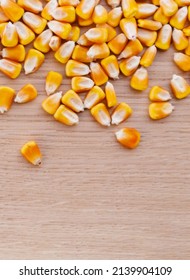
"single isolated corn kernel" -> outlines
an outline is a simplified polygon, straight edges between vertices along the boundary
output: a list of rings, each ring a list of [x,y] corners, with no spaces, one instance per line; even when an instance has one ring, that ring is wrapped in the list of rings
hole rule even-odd
[[[144,28],[150,30],[155,31],[159,30],[162,26],[162,23],[161,22],[148,19],[139,19],[138,22],[138,27]]]
[[[105,43],[101,44],[93,44],[89,49],[87,53],[87,56],[92,59],[94,60],[99,59],[103,59],[109,56],[110,54],[110,50],[107,44]]]
[[[80,112],[84,111],[84,105],[81,99],[77,93],[72,90],[68,90],[63,96],[61,102],[62,100],[62,103],[75,112]]]
[[[27,45],[31,43],[35,38],[35,33],[26,25],[20,21],[16,22],[14,24],[16,28],[18,34],[19,42],[19,43],[23,45]]]
[[[115,55],[112,55],[108,57],[103,59],[102,61],[101,59],[101,64],[103,68],[109,77],[113,79],[119,79],[119,74],[120,70],[119,69],[119,65],[117,59]]]
[[[1,42],[3,46],[8,47],[15,47],[18,43],[18,35],[15,25],[10,22],[8,22],[5,27],[2,34],[1,38]]]
[[[39,0],[17,0],[17,4],[21,7],[26,11],[32,12],[37,14],[43,10],[42,2]]]
[[[125,18],[121,19],[120,23],[120,27],[122,31],[129,40],[135,40],[137,36],[137,23],[135,18],[133,17],[134,18],[127,19]]]
[[[15,94],[15,90],[9,87],[5,86],[0,86],[0,113],[2,114],[6,112],[10,109],[11,105],[12,105]]]
[[[117,125],[118,125],[122,122],[123,122],[129,118],[131,116],[132,112],[132,108],[127,104],[123,102],[119,104],[114,110],[111,116],[112,122],[110,123]]]
[[[64,43],[60,46],[60,48],[55,52],[54,56],[56,59],[58,61],[64,64],[67,63],[67,62],[70,58],[71,57],[75,46],[75,42],[73,41],[68,41]]]
[[[184,78],[178,75],[173,75],[172,79],[170,83],[172,91],[174,95],[177,99],[182,99],[186,97],[190,94],[190,86]]]
[[[97,24],[106,23],[108,19],[108,13],[104,6],[100,5],[97,5],[94,10],[93,14],[92,15],[92,19],[95,24]]]
[[[128,41],[125,35],[123,34],[125,33],[121,33],[119,34],[110,41],[109,40],[108,46],[113,53],[117,55],[121,53],[125,47]]]
[[[77,42],[79,38],[80,34],[80,28],[77,26],[72,26],[71,30],[66,40],[71,41]]]
[[[108,107],[112,107],[116,105],[117,105],[118,101],[117,103],[117,98],[115,90],[113,84],[109,82],[107,82],[105,87],[105,91],[107,104]]]
[[[179,52],[178,53],[174,53],[174,61],[177,66],[183,71],[190,71],[190,56],[189,56],[183,53]]]
[[[186,23],[188,16],[188,11],[187,7],[183,7],[179,9],[176,14],[173,15],[170,20],[170,25],[175,28],[180,29],[180,30],[183,29]]]
[[[44,54],[39,51],[34,49],[30,49],[27,54],[26,57],[24,64],[24,70],[26,75],[32,73],[36,72],[41,66],[44,61],[45,57]]]
[[[118,59],[126,58],[130,58],[130,57],[138,55],[143,49],[143,47],[141,43],[141,42],[137,39],[133,41],[129,41],[124,49],[118,57]]]
[[[149,115],[151,119],[156,120],[162,119],[170,115],[174,109],[174,107],[171,103],[167,102],[154,102],[149,105]]]
[[[45,89],[47,94],[47,95],[51,95],[53,93],[58,89],[62,82],[63,78],[62,74],[59,73],[54,71],[49,71],[46,77]]]
[[[61,45],[61,38],[57,36],[52,36],[49,42],[49,46],[51,50],[55,52],[56,51],[58,50]]]
[[[134,16],[135,16],[136,12],[137,12],[138,8],[137,4],[135,0],[121,0],[121,4],[123,12],[123,14],[125,18],[130,18]]]
[[[157,49],[155,45],[152,46],[148,48],[147,48],[140,61],[140,65],[146,67],[147,67],[151,66],[155,58],[157,53]]]
[[[21,88],[18,92],[14,100],[14,102],[21,103],[25,103],[29,102],[33,100],[37,97],[38,93],[35,87],[31,84],[27,84]]]
[[[106,0],[107,4],[113,8],[114,8],[120,5],[121,0]]]
[[[145,29],[139,28],[138,29],[137,37],[144,46],[148,47],[152,46],[155,42],[157,38],[157,33],[158,32]]]
[[[25,58],[25,49],[23,45],[19,44],[17,46],[10,48],[3,48],[0,53],[0,54],[3,58],[7,58],[14,61],[19,62],[23,62]]]
[[[41,17],[40,16],[30,12],[25,12],[22,19],[23,19],[24,23],[30,28],[37,34],[43,33],[41,32],[45,29],[47,22],[47,20]]]
[[[66,75],[67,77],[71,77],[87,75],[90,73],[90,69],[89,69],[88,65],[84,64],[84,63],[73,60],[69,60],[66,65],[65,69]]]
[[[50,47],[49,45],[51,38],[53,35],[52,31],[50,29],[46,29],[46,30],[41,33],[41,34],[37,36],[34,42],[34,47],[38,50],[44,53],[46,53],[50,51]]]
[[[160,6],[162,9],[164,14],[169,17],[173,16],[178,11],[178,7],[177,3],[173,0],[160,0]]]
[[[42,17],[47,20],[52,20],[53,18],[53,16],[51,14],[54,9],[58,7],[58,3],[57,0],[50,0],[44,7],[41,14]]]
[[[68,23],[72,23],[76,20],[76,16],[75,9],[73,6],[63,6],[59,7],[56,7],[56,8],[52,10],[51,14],[55,20],[60,21],[66,22]]]
[[[138,69],[137,69],[135,73],[133,75],[131,79],[130,84],[133,89],[141,91],[147,89],[148,85],[148,73],[146,69],[147,68],[142,67]]]
[[[127,59],[123,59],[120,63],[119,66],[121,71],[123,75],[128,76],[132,75],[137,69],[139,65],[141,58],[140,56],[133,56]]]
[[[62,39],[67,39],[67,37],[68,37],[70,33],[72,28],[70,24],[69,23],[65,23],[54,20],[50,21],[49,20],[48,24],[47,24],[50,30]]]
[[[160,30],[158,34],[158,35],[157,39],[155,43],[156,47],[162,50],[168,50],[170,47],[172,36],[172,28],[169,24],[165,24]]]
[[[139,145],[140,139],[140,132],[134,128],[123,128],[121,129],[115,133],[116,138],[118,142],[124,146],[124,147],[132,149],[137,147]]]
[[[92,61],[92,58],[91,58],[87,55],[88,49],[87,47],[79,46],[81,45],[76,45],[73,51],[72,55],[72,59],[79,61],[79,62],[88,63]]]
[[[88,19],[91,18],[92,15],[95,7],[96,5],[96,0],[81,0],[79,4],[77,5],[76,10],[76,14],[80,17],[84,19]]]
[[[176,50],[180,51],[186,49],[188,45],[188,39],[184,34],[182,30],[179,30],[175,28],[174,29],[172,34],[173,44]]]
[[[19,63],[15,61],[14,61],[4,58],[5,59],[0,59],[0,71],[10,78],[12,79],[16,79],[20,74],[22,67],[23,66]]]
[[[90,110],[91,114],[97,122],[103,126],[110,126],[111,120],[111,118],[109,112],[106,107],[104,103],[100,103],[96,105]]]
[[[154,20],[159,22],[164,25],[168,23],[169,23],[170,19],[170,17],[166,16],[163,12],[162,8],[160,6],[154,14],[153,17]]]
[[[62,93],[62,91],[55,93],[50,96],[47,97],[42,103],[42,107],[44,110],[45,111],[49,114],[54,115],[57,110],[59,107],[61,103]]]
[[[113,8],[113,9],[109,11],[108,15],[108,19],[107,22],[110,26],[115,27],[117,27],[119,24],[122,17],[122,13],[123,15],[121,7],[117,7]]]
[[[169,92],[163,88],[159,86],[153,86],[150,91],[149,95],[149,99],[154,102],[160,102],[169,101],[171,98],[171,96]]]
[[[103,90],[98,86],[94,86],[87,94],[84,101],[84,108],[90,109],[99,103],[105,98],[105,94]]]
[[[93,28],[89,29],[86,33],[85,31],[85,35],[89,41],[92,41],[90,42],[101,44],[106,42],[108,37],[108,32],[106,28]]]
[[[79,118],[77,114],[70,109],[65,106],[66,105],[60,105],[56,112],[55,111],[54,117],[56,120],[66,125],[70,126],[75,125],[79,123]]]
[[[38,146],[35,141],[30,141],[26,143],[21,149],[21,153],[25,159],[34,165],[39,166],[41,163],[42,159],[42,155]]]
[[[71,81],[71,86],[74,91],[78,93],[84,92],[89,90],[94,86],[94,82],[90,78],[81,76],[82,77],[73,77]]]
[[[103,85],[104,84],[108,81],[108,77],[107,75],[100,64],[98,63],[93,62],[91,63],[90,64],[90,68],[91,72],[90,74],[92,79],[97,86]]]
[[[17,22],[23,15],[24,13],[24,9],[18,5],[18,4],[11,0],[1,0],[0,4],[2,9],[4,13],[8,18],[10,20],[13,22]]]
[[[147,18],[151,16],[155,13],[158,8],[157,6],[152,4],[146,3],[137,3],[137,11],[135,15],[135,18],[138,19],[143,19]]]

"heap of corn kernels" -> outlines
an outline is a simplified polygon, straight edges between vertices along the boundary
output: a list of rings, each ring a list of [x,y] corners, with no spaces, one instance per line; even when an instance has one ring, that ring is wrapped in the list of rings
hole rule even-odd
[[[0,71],[14,80],[20,75],[22,68],[22,61],[25,74],[36,72],[44,62],[45,54],[52,50],[56,60],[65,65],[66,76],[71,78],[71,89],[64,94],[58,90],[63,78],[61,73],[51,71],[47,73],[45,90],[48,96],[42,103],[42,108],[48,113],[54,116],[56,120],[66,125],[76,125],[79,121],[78,113],[82,112],[85,108],[89,109],[95,120],[104,126],[117,125],[126,120],[132,113],[131,107],[124,102],[118,103],[116,93],[112,83],[107,80],[118,79],[120,72],[125,76],[130,76],[130,86],[134,89],[140,91],[147,89],[148,85],[148,73],[147,69],[153,62],[157,53],[157,49],[164,51],[169,49],[172,40],[175,48],[178,52],[174,54],[174,61],[178,67],[184,71],[190,71],[190,26],[186,26],[190,20],[190,0],[153,0],[145,3],[132,0],[106,0],[110,7],[109,12],[104,6],[100,4],[100,0],[51,0],[43,7],[41,0],[0,0],[0,34],[2,49],[0,53]],[[150,118],[157,120],[170,115],[174,108],[170,102],[171,96],[167,90],[156,84],[150,91],[149,97],[151,101],[149,108]],[[0,114],[9,110],[13,102],[24,103],[33,100],[38,94],[36,88],[31,84],[27,84],[15,95],[15,90],[6,86],[0,86]],[[133,128],[124,128],[115,133],[117,140],[126,147],[135,148],[140,142],[140,132]],[[170,83],[174,96],[179,99],[184,98],[190,94],[190,86],[184,78],[174,74]],[[37,145],[33,140],[23,146],[21,152],[31,163],[38,165],[41,161],[41,154]],[[25,45],[34,44],[25,55]],[[80,92],[87,92],[85,99],[81,101]],[[81,27],[88,29],[82,34]],[[113,108],[111,115],[108,108]]]

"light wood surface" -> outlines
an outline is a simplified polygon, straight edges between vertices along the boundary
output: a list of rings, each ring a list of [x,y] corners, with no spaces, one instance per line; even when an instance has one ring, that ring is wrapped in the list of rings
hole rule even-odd
[[[125,101],[132,106],[134,113],[128,121],[117,127],[103,128],[93,120],[88,111],[80,114],[80,124],[74,127],[67,127],[57,122],[43,111],[40,104],[45,97],[44,86],[45,76],[50,69],[64,72],[64,67],[55,61],[52,54],[48,54],[47,59],[41,68],[37,73],[27,76],[22,75],[15,82],[0,74],[0,84],[9,85],[18,90],[25,84],[29,82],[34,84],[39,92],[38,98],[33,102],[23,105],[14,104],[7,114],[1,115],[0,160],[0,259],[188,259],[190,255],[190,182],[189,162],[190,156],[190,98],[179,101],[172,99],[175,109],[171,116],[166,119],[158,121],[150,121],[147,112],[149,102],[148,97],[148,90],[141,93],[133,91],[129,86],[129,79],[120,76],[120,80],[114,82],[119,101]],[[173,50],[163,53],[159,53],[153,66],[149,68],[150,85],[149,89],[154,85],[160,85],[169,89],[169,81],[173,73],[181,73],[177,68],[172,61]],[[114,132],[125,126],[138,128],[142,135],[142,140],[139,147],[134,150],[128,150],[119,145],[115,139]],[[23,144],[30,140],[35,140],[39,145],[43,154],[43,164],[39,167],[33,167],[22,158],[19,151]],[[64,79],[60,89],[66,91],[70,86],[70,80]],[[183,74],[189,80],[189,73]]]

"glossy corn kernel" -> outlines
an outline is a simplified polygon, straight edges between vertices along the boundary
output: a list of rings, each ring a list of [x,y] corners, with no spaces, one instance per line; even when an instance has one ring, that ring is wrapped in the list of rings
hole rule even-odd
[[[88,19],[91,18],[93,12],[96,5],[96,0],[90,0],[92,1],[86,0],[81,0],[79,4],[77,5],[76,10],[76,14],[80,17],[84,19]]]
[[[12,79],[16,79],[20,74],[22,67],[22,65],[20,63],[12,61],[13,60],[5,59],[1,59],[0,62],[0,71],[6,75],[10,78]]]
[[[134,128],[123,128],[121,129],[115,133],[115,134],[117,141],[125,147],[130,149],[134,149],[135,148],[139,145],[140,139],[140,132],[138,131]]]
[[[90,47],[87,53],[87,56],[92,59],[94,60],[98,59],[102,59],[108,57],[110,55],[110,51],[108,45],[105,43],[101,44],[95,44]]]
[[[174,29],[172,34],[173,44],[176,50],[180,51],[186,49],[188,45],[188,39],[184,34],[182,30],[179,30],[175,28]]]
[[[118,59],[126,58],[130,58],[131,57],[139,54],[143,49],[143,47],[141,43],[138,39],[137,39],[133,41],[129,41],[125,48],[124,49],[118,57]]]
[[[106,107],[104,103],[100,103],[96,105],[90,110],[91,114],[97,122],[103,126],[110,126],[111,120],[111,118],[109,112]]]
[[[164,14],[169,17],[173,16],[178,11],[178,7],[177,3],[173,0],[160,0],[160,7],[161,7]]]
[[[110,12],[109,10],[107,23],[113,27],[117,27],[119,24],[122,17],[122,11],[121,7],[115,7],[117,8],[113,8]]]
[[[135,73],[133,75],[131,79],[130,84],[133,89],[141,91],[147,89],[148,85],[148,73],[146,69],[147,68],[142,67],[138,69],[137,69]]]
[[[159,86],[155,86],[151,88],[149,95],[149,99],[153,102],[160,102],[169,101],[171,98],[170,93],[166,90],[163,88]]]
[[[77,114],[70,109],[68,108],[64,105],[60,105],[56,112],[55,111],[54,117],[56,120],[66,125],[71,126],[79,123],[79,118]]]
[[[128,41],[125,35],[123,34],[125,33],[121,33],[119,34],[110,41],[109,40],[108,46],[113,53],[117,55],[118,55],[122,52],[126,45]]]
[[[82,46],[89,47],[93,45],[93,42],[89,41],[84,34],[82,34],[77,41],[78,44]]]
[[[89,29],[86,33],[85,31],[85,35],[89,41],[92,41],[90,42],[101,44],[106,42],[108,37],[108,32],[106,28],[93,28]]]
[[[40,67],[44,61],[45,57],[44,54],[39,51],[34,49],[30,49],[27,54],[26,57],[24,64],[24,70],[26,75],[32,73],[36,72]]]
[[[136,12],[137,12],[138,8],[137,4],[135,0],[121,0],[121,4],[123,12],[123,14],[125,18],[130,18],[134,16],[135,16]]]
[[[113,8],[114,8],[120,5],[121,0],[106,0],[107,4]]]
[[[188,26],[184,28],[183,31],[184,35],[188,37],[190,37],[190,26]]]
[[[70,5],[74,7],[75,7],[81,2],[78,0],[58,0],[59,6],[70,6]]]
[[[50,30],[62,39],[67,39],[67,37],[68,37],[70,33],[72,28],[70,24],[69,23],[65,23],[54,20],[50,21],[49,20],[48,24],[47,24]]]
[[[39,0],[17,0],[17,4],[21,7],[24,8],[25,12],[26,11],[32,12],[37,14],[43,10],[42,2]]]
[[[15,102],[20,103],[25,103],[29,102],[33,100],[37,97],[38,94],[36,88],[31,84],[27,84],[20,89],[22,90],[19,90],[14,100]]]
[[[137,11],[135,15],[135,18],[138,19],[143,19],[147,18],[151,16],[155,13],[158,8],[157,6],[152,4],[146,3],[137,3]]]
[[[88,19],[83,19],[78,16],[77,19],[79,27],[80,26],[84,27],[89,26],[93,24],[93,20],[92,17]]]
[[[21,149],[21,153],[25,159],[34,165],[39,166],[41,163],[42,159],[42,155],[38,146],[35,141],[30,141],[26,143]]]
[[[106,28],[108,32],[108,36],[107,41],[108,42],[114,38],[117,34],[116,29],[107,23],[103,23],[105,24],[97,24],[96,27],[99,28]]]
[[[64,64],[67,63],[67,62],[70,58],[71,57],[75,46],[75,42],[71,41],[68,41],[66,42],[60,46],[60,48],[55,52],[54,56],[56,59],[58,61]]]
[[[74,91],[78,93],[84,92],[89,90],[94,86],[94,82],[90,78],[84,77],[73,77],[71,81],[71,86]]]
[[[42,107],[44,110],[45,111],[49,114],[54,115],[57,110],[59,107],[61,103],[62,93],[62,91],[55,93],[50,96],[47,97],[42,103]]]
[[[104,84],[108,81],[108,77],[107,75],[100,64],[98,63],[93,62],[91,63],[90,64],[90,68],[91,72],[90,74],[92,79],[97,86],[103,85]]]
[[[90,73],[90,69],[89,69],[88,65],[84,64],[84,63],[73,60],[69,60],[66,65],[65,70],[67,78],[68,77],[81,76],[88,75]]]
[[[58,7],[54,9],[51,13],[51,14],[55,20],[60,21],[66,22],[69,23],[73,23],[75,21],[76,17],[75,8],[72,6],[61,6],[63,7]]]
[[[79,38],[80,34],[80,28],[77,26],[72,26],[71,30],[66,40],[71,41],[77,42]]]
[[[50,73],[49,71],[46,77],[45,88],[47,95],[49,95],[53,93],[58,89],[62,82],[63,78],[62,74],[59,73],[54,71],[50,71]]]
[[[170,20],[170,25],[175,28],[180,29],[180,30],[183,29],[187,20],[188,15],[188,11],[187,7],[183,7],[179,9],[176,14],[173,15]]]
[[[120,63],[119,66],[121,71],[123,75],[128,76],[132,75],[137,69],[139,65],[141,58],[140,56],[133,56],[127,59],[123,59]]]
[[[106,23],[108,19],[108,13],[104,6],[100,5],[97,5],[95,8],[93,13],[92,16],[93,23],[97,24]]]
[[[50,51],[50,47],[49,45],[51,38],[53,35],[52,31],[49,29],[47,29],[44,31],[39,35],[36,38],[34,42],[34,47],[38,50],[44,53],[46,53]]]
[[[151,103],[149,106],[149,115],[151,119],[156,120],[162,119],[170,115],[174,109],[174,108],[171,103],[167,102],[154,102],[156,103]]]
[[[190,94],[190,86],[184,78],[178,75],[173,75],[172,79],[170,83],[172,91],[174,95],[177,99],[182,99],[186,97]]]
[[[147,19],[139,19],[138,22],[138,27],[144,28],[150,30],[155,31],[159,30],[162,26],[161,22]]]
[[[189,56],[190,56],[190,37],[188,37],[188,45],[186,49],[185,50],[185,54]]]
[[[132,114],[132,110],[130,106],[127,104],[123,102],[119,104],[114,110],[111,116],[111,121],[112,119],[111,123],[117,125],[118,125],[122,122],[123,122],[128,119],[131,115]]]
[[[167,24],[163,26],[160,30],[158,34],[158,35],[157,39],[155,43],[156,47],[162,50],[168,50],[170,47],[172,36],[172,27],[168,24]]]
[[[84,105],[81,99],[77,93],[72,90],[67,91],[64,95],[63,94],[62,100],[61,100],[63,104],[75,112],[80,112],[84,111]]]
[[[53,18],[53,16],[51,14],[54,9],[58,7],[58,3],[57,0],[50,0],[44,7],[41,13],[41,15],[44,19],[48,20],[52,20]]]
[[[119,79],[119,67],[117,59],[115,55],[112,55],[108,57],[103,59],[102,61],[101,59],[101,64],[103,68],[109,77],[113,79]]]
[[[5,86],[0,86],[0,114],[2,114],[6,112],[10,109],[11,105],[12,105],[15,94],[15,90],[9,87]]]
[[[58,50],[61,45],[61,38],[57,36],[52,36],[49,42],[49,46],[52,51],[56,52]]]
[[[123,18],[120,22],[120,27],[122,31],[129,40],[135,40],[137,36],[137,25],[136,20],[134,17],[129,19]]]
[[[3,48],[0,53],[0,54],[3,58],[7,58],[14,61],[19,62],[23,62],[25,58],[25,49],[23,45],[19,44],[15,47],[9,48]]]
[[[105,91],[107,104],[108,107],[112,107],[116,105],[117,105],[118,101],[117,103],[117,98],[115,90],[113,84],[109,82],[107,82],[105,87]]]
[[[16,30],[16,27],[10,22],[8,22],[5,27],[2,34],[1,38],[1,42],[3,46],[8,47],[15,47],[18,43],[18,34]]]
[[[23,23],[19,21],[17,22],[14,23],[14,24],[16,28],[18,34],[19,42],[19,43],[23,45],[27,45],[31,43],[35,38],[35,35],[33,31]]]
[[[79,46],[81,45],[76,45],[73,51],[72,55],[72,59],[79,61],[79,62],[88,63],[92,61],[92,58],[91,58],[87,55],[88,49],[87,47]]]
[[[155,31],[148,30],[140,28],[138,28],[138,32],[137,37],[144,46],[148,47],[152,46],[155,42],[157,38],[157,32]]]
[[[30,12],[25,12],[23,16],[23,20],[26,25],[30,28],[37,34],[43,33],[41,32],[45,29],[47,22],[47,20],[41,17],[40,16]]]
[[[168,23],[169,23],[170,19],[170,17],[167,17],[163,12],[162,8],[160,6],[153,16],[153,18],[154,20],[159,22],[164,25]]]
[[[8,18],[10,20],[13,22],[15,22],[19,20],[23,15],[24,13],[24,9],[18,5],[18,4],[11,0],[1,0],[0,4],[2,9],[4,13]]]
[[[142,66],[147,67],[151,66],[156,56],[157,52],[157,47],[156,49],[155,45],[152,46],[148,48],[147,48],[142,57],[140,61],[140,65]]]
[[[105,98],[105,94],[103,90],[98,86],[94,86],[87,94],[84,101],[84,108],[90,109],[99,103]]]
[[[177,66],[183,71],[190,71],[190,56],[187,55],[180,52],[176,53],[174,55],[174,61]]]
[[[9,19],[5,14],[3,11],[3,10],[0,6],[0,23],[4,23],[8,21],[9,21]]]

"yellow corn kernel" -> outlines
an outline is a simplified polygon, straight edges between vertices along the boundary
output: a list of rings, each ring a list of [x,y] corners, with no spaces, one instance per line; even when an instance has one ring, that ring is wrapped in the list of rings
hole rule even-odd
[[[37,34],[43,33],[41,32],[45,29],[47,22],[47,20],[41,17],[40,16],[30,12],[25,12],[23,16],[23,20],[26,25],[30,28]]]
[[[54,117],[56,120],[66,125],[71,126],[77,124],[79,122],[79,118],[77,114],[70,109],[68,108],[64,105],[60,105],[56,112],[55,111]]]
[[[148,73],[146,68],[142,67],[138,69],[137,69],[135,73],[133,75],[131,79],[130,84],[133,89],[141,91],[147,89],[148,85]]]
[[[50,48],[49,43],[51,39],[51,38],[53,35],[52,31],[49,29],[47,29],[44,31],[39,35],[38,36],[35,40],[34,43],[34,47],[38,50],[44,53],[45,53],[49,52]]]
[[[17,22],[14,23],[14,24],[16,28],[18,35],[19,39],[19,43],[23,45],[27,45],[32,42],[35,38],[35,35],[33,31],[23,23],[19,21]]]
[[[108,37],[108,32],[106,28],[93,28],[89,29],[86,33],[85,31],[85,35],[89,41],[92,41],[90,42],[101,44],[106,42]]]
[[[12,79],[16,79],[20,74],[22,67],[22,65],[20,63],[12,61],[13,60],[5,59],[1,59],[0,62],[0,71],[6,75],[10,78]]]
[[[176,2],[173,0],[160,0],[160,7],[161,7],[164,14],[169,17],[173,16],[178,10],[178,6]]]
[[[1,0],[1,7],[4,13],[12,22],[16,22],[17,21],[22,17],[24,13],[24,9],[18,5],[18,4],[11,0]]]
[[[91,58],[87,55],[88,49],[87,47],[79,46],[81,45],[76,45],[72,54],[72,59],[79,61],[79,62],[88,63],[92,61],[92,58]]]
[[[25,58],[25,49],[23,45],[19,44],[17,46],[10,48],[3,48],[0,53],[3,58],[7,58],[14,61],[19,62],[23,62]]]
[[[90,109],[99,103],[105,98],[105,94],[103,90],[98,86],[94,86],[87,94],[84,101],[84,108]]]
[[[2,34],[1,38],[1,42],[3,46],[8,47],[15,47],[18,43],[18,34],[16,30],[16,27],[10,22],[8,22],[8,23],[5,27]]]
[[[47,94],[47,95],[51,95],[53,93],[58,89],[62,82],[63,78],[62,74],[59,73],[54,71],[49,71],[46,77],[45,89]]]
[[[57,36],[52,36],[49,42],[49,46],[54,52],[58,50],[61,45],[61,38]]]
[[[27,84],[21,88],[17,94],[14,100],[15,102],[20,103],[25,103],[29,102],[33,100],[37,97],[38,94],[36,88],[31,84]]]
[[[111,121],[112,119],[111,123],[117,125],[118,125],[122,122],[123,122],[129,118],[131,116],[132,112],[132,108],[127,104],[123,102],[119,104],[114,110],[111,116]]]
[[[106,107],[104,103],[100,103],[96,105],[90,110],[91,114],[97,122],[103,126],[110,126],[111,120],[111,118],[109,112]]]
[[[78,25],[81,26],[86,27],[84,26],[89,26],[93,24],[93,19],[91,18],[87,19],[83,19],[78,16],[77,18],[78,22]]]
[[[79,4],[77,5],[76,10],[76,14],[80,17],[84,19],[88,19],[91,18],[93,11],[96,5],[96,0],[90,0],[92,1],[86,0],[81,0]]]
[[[41,163],[42,159],[42,155],[38,146],[35,141],[30,141],[26,143],[21,149],[21,153],[25,159],[34,165],[39,166]]]
[[[147,67],[151,66],[156,56],[157,52],[157,47],[156,49],[155,45],[152,46],[148,48],[147,49],[143,55],[140,61],[140,65],[146,67]]]
[[[115,90],[113,84],[109,82],[107,82],[105,87],[105,91],[107,104],[108,107],[112,107],[116,105],[117,105],[118,101],[117,103],[117,98]]]
[[[157,32],[155,31],[148,30],[140,28],[138,28],[138,32],[137,37],[143,45],[148,47],[152,46],[155,42],[157,38]]]
[[[134,17],[129,19],[123,18],[120,22],[120,27],[122,31],[129,40],[135,40],[137,36],[137,25],[136,20]]]
[[[187,55],[183,53],[179,52],[177,53],[175,53],[174,56],[174,61],[177,66],[183,71],[190,71],[190,56]]]
[[[67,37],[68,37],[70,33],[72,28],[70,24],[69,23],[65,23],[54,20],[50,21],[49,20],[48,24],[47,24],[50,30],[62,39],[67,39]]]
[[[188,40],[186,36],[184,34],[182,30],[179,30],[175,28],[174,29],[172,34],[173,44],[176,50],[180,51],[186,49],[188,45]]]
[[[37,14],[43,10],[42,2],[39,0],[17,0],[17,4],[21,7],[26,11],[32,12]]]
[[[66,42],[60,46],[60,48],[55,52],[54,56],[56,59],[58,61],[64,64],[67,63],[67,62],[70,58],[71,57],[75,46],[75,42],[71,41],[68,41]]]
[[[173,15],[170,20],[170,25],[175,28],[180,29],[180,30],[183,29],[187,20],[188,15],[188,11],[187,7],[183,7],[179,9],[176,14]]]
[[[73,23],[74,22],[76,18],[75,9],[73,6],[60,6],[62,7],[58,7],[54,9],[51,13],[51,14],[55,20],[61,21],[69,23]]]
[[[190,26],[188,26],[184,28],[183,31],[184,35],[188,37],[190,37]]]
[[[123,33],[121,33],[119,34],[110,41],[109,40],[108,46],[113,53],[117,55],[121,53],[125,47],[128,41],[126,37]]]
[[[81,99],[77,93],[72,90],[70,90],[66,92],[63,96],[61,102],[62,100],[62,103],[75,112],[80,112],[84,111],[84,105]]]
[[[93,42],[89,41],[84,34],[82,34],[77,41],[78,44],[82,46],[89,47],[93,45]]]
[[[121,0],[121,4],[123,12],[123,14],[125,18],[130,18],[134,16],[135,16],[136,12],[137,12],[138,8],[137,4],[135,0]]]
[[[73,77],[71,81],[71,86],[74,91],[78,93],[84,92],[90,90],[94,85],[94,81],[89,78],[81,76],[82,77]]]
[[[61,103],[62,93],[62,91],[55,93],[50,96],[47,97],[42,103],[42,108],[48,113],[52,115],[54,115],[57,110],[59,107]]]
[[[102,59],[108,57],[110,55],[110,51],[108,45],[105,43],[101,44],[95,44],[90,47],[87,53],[87,56],[92,59],[94,60],[98,59]]]
[[[74,7],[75,7],[81,2],[78,0],[58,0],[59,6],[70,6],[70,5]]]
[[[77,42],[79,38],[80,34],[80,28],[77,26],[72,26],[72,28],[66,40],[71,41]]]
[[[95,24],[97,24],[106,23],[108,19],[108,13],[104,6],[100,5],[97,5],[94,10],[93,14],[92,15],[92,19]]]
[[[170,17],[167,17],[163,12],[161,7],[159,7],[157,11],[155,13],[153,17],[154,20],[159,22],[163,24],[164,25],[168,23],[169,23],[170,19]]]
[[[68,77],[81,76],[88,75],[90,73],[90,69],[89,69],[88,65],[84,64],[84,63],[69,59],[67,63],[65,68],[66,76]]]
[[[151,0],[152,4],[157,5],[159,6],[160,4],[160,0],[152,0],[152,2]]]
[[[109,77],[113,79],[119,79],[119,67],[117,59],[115,55],[110,55],[109,57],[105,58],[102,60],[101,59],[101,64],[103,68]]]
[[[8,111],[10,108],[13,102],[13,99],[15,95],[15,90],[9,87],[5,86],[0,86],[0,114],[4,114],[3,113]]]
[[[190,56],[190,37],[188,37],[188,45],[186,49],[185,50],[185,54],[189,56]]]
[[[178,5],[180,7],[185,6],[189,6],[190,4],[190,0],[175,0],[175,1]]]
[[[122,17],[122,11],[121,7],[116,7],[109,11],[108,15],[108,19],[107,22],[110,26],[115,27],[117,27],[119,24]]]
[[[0,23],[0,39],[1,39],[3,32],[7,24],[7,22],[3,23]]]
[[[122,75],[128,76],[132,75],[137,69],[139,65],[141,58],[140,56],[132,56],[132,57],[125,59],[124,59],[121,61],[119,66],[121,71],[124,74]]]
[[[51,14],[54,9],[58,7],[58,5],[57,0],[50,0],[44,7],[41,14],[42,17],[47,20],[52,20],[53,18],[53,16]]]
[[[190,94],[190,86],[184,78],[178,75],[173,75],[172,79],[170,83],[172,91],[174,95],[177,99],[182,99],[186,97]]]
[[[117,34],[116,29],[114,28],[110,25],[106,23],[102,24],[97,24],[96,27],[99,28],[106,28],[108,32],[108,36],[107,41],[108,42],[114,38]]]
[[[134,128],[123,128],[121,129],[115,133],[117,141],[125,147],[130,149],[134,149],[135,148],[139,145],[140,139],[140,132],[138,131]]]
[[[157,40],[156,40],[155,44],[157,48],[164,50],[168,50],[170,47],[172,35],[172,28],[169,24],[165,24],[160,30],[158,34]]]
[[[154,102],[160,102],[169,101],[171,98],[170,93],[166,90],[163,88],[159,86],[153,86],[150,91],[149,95],[149,99]]]
[[[0,6],[0,23],[4,23],[8,21],[9,19],[5,14],[3,11],[3,10]]]
[[[113,8],[114,8],[120,5],[121,0],[106,0],[107,4]]]
[[[36,72],[40,67],[44,61],[45,57],[44,54],[39,51],[34,49],[30,49],[27,54],[26,57],[24,64],[24,70],[26,75],[32,73]]]
[[[174,107],[171,103],[167,102],[154,102],[149,105],[149,115],[151,119],[156,120],[162,119],[170,115],[174,109]]]
[[[158,8],[157,6],[152,4],[146,3],[137,3],[137,11],[135,15],[135,18],[138,19],[143,19],[147,18],[151,16],[155,13]]]
[[[118,57],[118,59],[126,58],[130,58],[131,57],[139,54],[143,49],[143,47],[141,43],[138,39],[137,39],[133,41],[129,41],[125,48],[124,49]]]
[[[99,86],[104,84],[108,81],[108,77],[107,75],[99,63],[95,63],[94,62],[90,63],[91,74],[90,72],[91,77],[96,85]]]
[[[155,31],[159,30],[162,26],[161,22],[147,19],[139,19],[138,22],[138,27],[144,28],[150,30]]]

